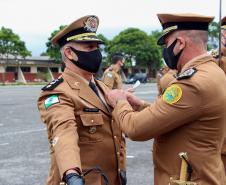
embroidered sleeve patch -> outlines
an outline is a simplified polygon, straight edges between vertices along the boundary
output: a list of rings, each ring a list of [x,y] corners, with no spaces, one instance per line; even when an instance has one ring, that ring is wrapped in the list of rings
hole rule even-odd
[[[58,96],[59,95],[53,95],[49,97],[44,101],[44,105],[46,109],[46,110],[53,105],[59,103],[60,102]]]
[[[166,89],[163,95],[163,101],[164,101],[169,104],[173,104],[177,102],[181,99],[182,95],[182,90],[180,86],[175,84],[172,85]]]

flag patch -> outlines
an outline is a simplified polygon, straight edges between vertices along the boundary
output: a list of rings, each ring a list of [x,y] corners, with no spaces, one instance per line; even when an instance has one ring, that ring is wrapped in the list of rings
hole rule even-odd
[[[47,109],[51,106],[60,102],[58,96],[59,95],[53,95],[49,97],[44,101],[45,108]]]

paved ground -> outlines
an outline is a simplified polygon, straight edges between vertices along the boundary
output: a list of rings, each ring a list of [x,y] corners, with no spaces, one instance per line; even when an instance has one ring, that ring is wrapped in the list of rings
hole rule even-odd
[[[0,144],[0,185],[44,185],[48,170],[49,162],[47,136],[44,124],[42,124],[37,111],[36,102],[41,86],[34,86],[2,87],[1,85],[0,90]],[[127,149],[128,181],[128,185],[153,185],[153,175],[152,154],[151,150],[152,146],[152,141],[144,142],[132,142],[128,140]],[[146,84],[141,86],[137,89],[136,94],[143,99],[151,101],[155,99],[157,93],[155,84]]]

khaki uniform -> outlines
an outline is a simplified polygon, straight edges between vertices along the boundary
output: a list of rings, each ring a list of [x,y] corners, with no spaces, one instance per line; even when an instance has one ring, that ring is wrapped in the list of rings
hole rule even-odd
[[[226,173],[226,137],[224,143],[222,150],[222,159],[224,164],[225,170],[225,175]],[[221,56],[221,61],[220,66],[223,70],[225,73],[226,75],[226,56]],[[221,21],[221,31],[224,31],[225,33],[226,27],[226,15]]]
[[[220,66],[225,73],[226,75],[226,56],[222,56],[221,59],[221,61]]]
[[[216,50],[212,50],[216,52],[211,52],[211,54],[215,59],[215,63],[216,61],[217,65],[219,65],[226,75],[226,58],[225,56],[221,56],[221,62],[219,62],[219,54],[217,53],[220,53]],[[225,175],[226,173],[226,139],[225,139],[222,150],[222,160],[224,164],[225,168]]]
[[[167,88],[162,97],[158,99],[152,104],[148,106],[139,112],[135,112],[127,101],[118,101],[113,113],[113,117],[118,120],[122,129],[132,140],[143,141],[154,138],[153,160],[154,162],[154,185],[166,185],[170,184],[170,178],[179,179],[181,160],[177,154],[181,152],[187,152],[189,160],[193,168],[191,181],[198,183],[198,185],[226,185],[226,179],[223,164],[221,158],[221,151],[226,131],[226,95],[225,91],[226,87],[226,79],[224,73],[213,61],[214,59],[208,55],[202,55],[186,63],[181,72],[176,79],[171,82],[170,87]],[[194,72],[190,73],[191,69]]]
[[[41,92],[40,98],[38,100],[38,106],[42,121],[46,124],[48,133],[48,139],[50,144],[51,156],[51,165],[50,174],[48,178],[48,185],[59,185],[60,181],[67,170],[77,167],[83,172],[97,166],[99,166],[108,177],[110,185],[121,185],[120,172],[125,170],[125,140],[122,135],[121,131],[115,122],[112,118],[111,113],[90,87],[86,81],[78,75],[66,68],[62,76],[63,82],[59,84],[52,90],[48,90]],[[85,176],[85,185],[103,185],[103,180],[101,177],[100,173],[95,173],[94,172]],[[107,94],[108,89],[101,81],[96,81],[97,86],[103,97]],[[48,106],[48,98],[54,96],[55,99],[50,101],[52,105]]]
[[[221,56],[221,62],[219,59],[219,52],[216,48],[215,50],[211,50],[210,53],[214,58],[216,63],[217,63],[217,66],[218,64],[225,73],[226,75],[226,56]]]
[[[120,74],[119,71],[118,71],[115,69],[111,67],[107,68],[109,69],[106,69],[103,75],[102,79],[103,83],[111,89],[122,89],[123,83],[122,84],[122,79]]]
[[[222,159],[224,164],[225,170],[225,175],[226,173],[226,137],[224,143],[222,150]],[[222,56],[221,59],[220,66],[221,68],[224,72],[226,75],[226,56]]]
[[[171,81],[175,79],[176,71],[177,70],[173,70],[169,69],[169,70],[162,71],[162,75],[160,72],[157,76],[157,83],[158,91],[158,95],[161,96],[170,83]]]

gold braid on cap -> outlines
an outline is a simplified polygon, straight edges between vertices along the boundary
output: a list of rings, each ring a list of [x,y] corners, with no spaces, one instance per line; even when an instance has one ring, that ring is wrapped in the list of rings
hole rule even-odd
[[[80,34],[69,37],[66,39],[67,41],[76,40],[84,40],[83,36],[84,37],[87,38],[87,36],[96,36],[96,33],[82,33],[84,34]]]

